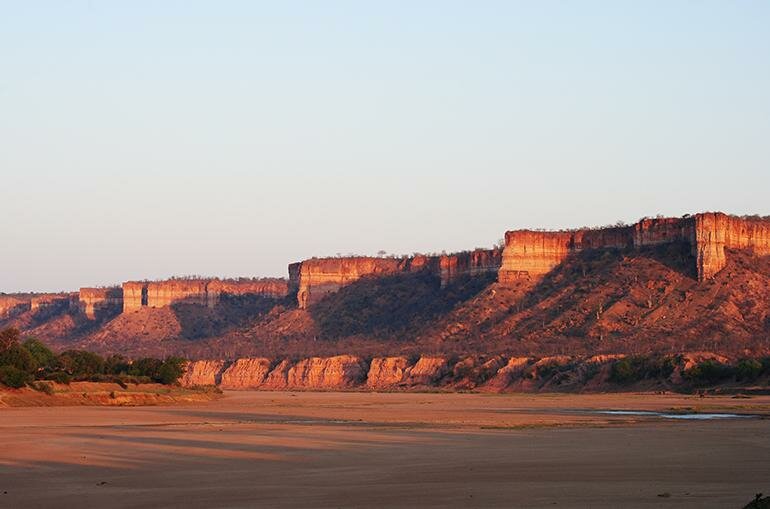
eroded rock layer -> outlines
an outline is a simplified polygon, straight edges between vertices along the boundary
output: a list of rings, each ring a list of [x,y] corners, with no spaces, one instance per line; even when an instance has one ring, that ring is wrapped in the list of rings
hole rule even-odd
[[[463,276],[475,276],[499,270],[502,258],[502,251],[498,249],[477,250],[447,255],[416,255],[412,257],[396,258],[356,257],[324,258],[306,260],[297,264],[290,265],[289,272],[298,271],[298,305],[302,310],[317,302],[330,293],[335,292],[344,286],[365,277],[373,277],[426,270],[440,277],[443,286]]]
[[[122,288],[116,287],[110,287],[108,288],[80,288],[79,293],[79,302],[82,310],[86,317],[92,320],[96,318],[97,310],[122,306],[123,302],[123,292]]]
[[[490,392],[505,392],[601,389],[618,382],[611,379],[612,367],[626,355],[574,356],[560,355],[540,358],[495,356],[469,356],[462,358],[432,355],[410,360],[404,357],[378,357],[368,362],[357,356],[314,357],[293,361],[285,358],[276,364],[265,358],[242,358],[230,363],[219,361],[197,361],[188,363],[181,383],[185,386],[215,385],[228,390],[422,390],[434,388],[450,391],[471,390]],[[728,358],[709,352],[687,352],[664,358],[671,370],[656,381],[664,385],[676,385],[684,382],[683,373],[706,359],[728,364]]]
[[[141,282],[123,282],[123,311],[127,312],[135,310],[144,306],[155,308],[167,307],[176,303],[188,303],[211,307],[215,307],[223,295],[243,296],[250,295],[277,298],[285,297],[289,292],[289,282],[285,279],[275,278],[253,279],[244,278],[231,280],[209,279],[172,279],[163,281]]]
[[[733,217],[720,213],[703,213],[681,218],[666,218],[644,219],[631,226],[565,231],[542,231],[522,230],[506,232],[504,249],[498,279],[502,283],[510,283],[522,278],[539,278],[552,270],[573,253],[590,249],[610,249],[639,248],[679,242],[689,244],[691,252],[695,256],[698,279],[702,281],[711,278],[726,265],[725,249],[745,249],[758,256],[770,255],[770,222]]]

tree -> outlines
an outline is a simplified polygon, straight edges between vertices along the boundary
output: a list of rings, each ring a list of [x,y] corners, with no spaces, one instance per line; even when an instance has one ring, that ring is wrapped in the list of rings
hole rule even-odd
[[[4,350],[8,348],[14,344],[17,344],[20,340],[20,333],[18,329],[14,328],[7,328],[0,331],[0,351]]]
[[[58,357],[63,370],[75,377],[82,376],[89,376],[97,374],[103,374],[105,362],[103,358],[97,354],[91,352],[78,350],[69,350],[64,352]]]
[[[11,366],[26,373],[33,373],[37,369],[37,365],[33,357],[27,350],[17,343],[16,343],[0,352],[0,366]]]
[[[57,357],[46,345],[37,339],[33,338],[28,338],[22,345],[25,350],[30,354],[36,365],[37,369],[50,370],[55,369],[57,362]]]

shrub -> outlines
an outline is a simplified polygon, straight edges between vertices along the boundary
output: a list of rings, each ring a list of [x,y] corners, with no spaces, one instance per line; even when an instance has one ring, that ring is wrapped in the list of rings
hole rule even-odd
[[[32,376],[30,374],[11,365],[0,366],[0,383],[11,388],[19,388],[23,387],[32,380]]]
[[[21,345],[30,355],[34,361],[38,369],[47,370],[53,369],[57,363],[57,357],[47,346],[40,341],[34,338],[29,338]]]
[[[110,374],[119,375],[128,373],[129,367],[129,363],[127,359],[121,355],[111,355],[105,360],[104,371],[106,374]]]
[[[70,375],[65,372],[58,371],[48,374],[47,378],[52,381],[59,384],[68,385],[71,383],[71,379]]]
[[[100,374],[104,373],[104,368],[105,362],[103,358],[97,354],[91,352],[78,350],[68,350],[59,355],[59,362],[63,370],[75,377],[87,377],[96,374]]]
[[[688,369],[684,373],[684,377],[692,382],[696,384],[714,384],[734,376],[736,372],[735,368],[714,360],[706,360]]]
[[[179,378],[184,374],[184,359],[176,357],[168,357],[163,362],[155,379],[158,382],[168,385],[175,384]]]
[[[672,374],[675,367],[675,359],[668,357],[652,357],[634,356],[617,360],[612,366],[610,372],[609,381],[619,384],[628,384],[647,379],[666,379]]]
[[[36,370],[37,366],[33,357],[27,350],[17,343],[15,343],[0,351],[0,366],[11,366],[21,371],[28,373],[32,373]]]
[[[763,366],[760,361],[753,359],[741,359],[738,363],[735,369],[737,379],[743,381],[752,381],[757,379],[761,374],[763,370]]]
[[[0,351],[4,350],[15,344],[18,344],[20,339],[20,333],[18,329],[12,328],[7,328],[0,331]]]

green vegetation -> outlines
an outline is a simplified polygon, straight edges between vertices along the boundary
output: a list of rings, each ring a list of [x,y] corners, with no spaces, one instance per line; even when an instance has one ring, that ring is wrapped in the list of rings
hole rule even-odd
[[[30,338],[22,342],[19,331],[12,328],[0,330],[0,384],[12,388],[20,388],[28,385],[37,390],[49,394],[53,393],[53,386],[43,380],[67,385],[72,381],[114,382],[125,388],[128,383],[144,383],[155,382],[168,385],[175,384],[182,375],[184,368],[184,360],[177,357],[169,357],[165,359],[145,358],[132,362],[119,355],[115,355],[105,358],[95,353],[81,350],[67,350],[57,355],[38,339]]]
[[[644,380],[653,379],[667,379],[673,372],[678,359],[671,357],[654,357],[634,356],[617,360],[612,366],[610,371],[609,380],[614,383],[625,385]]]

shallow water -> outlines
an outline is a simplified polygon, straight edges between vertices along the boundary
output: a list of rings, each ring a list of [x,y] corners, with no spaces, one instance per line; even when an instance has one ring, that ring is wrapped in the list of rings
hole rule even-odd
[[[625,416],[647,416],[681,420],[705,420],[728,419],[736,419],[757,417],[756,415],[744,414],[722,413],[668,413],[648,411],[611,410],[597,410],[590,412],[599,414]]]

